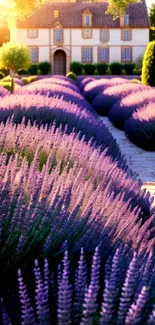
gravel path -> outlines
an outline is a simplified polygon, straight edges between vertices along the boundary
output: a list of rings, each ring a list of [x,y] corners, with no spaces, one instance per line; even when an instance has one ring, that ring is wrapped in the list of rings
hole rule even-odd
[[[138,147],[134,144],[126,137],[125,132],[122,131],[116,128],[107,117],[99,117],[108,128],[111,133],[116,140],[119,146],[122,153],[125,157],[129,167],[131,168],[134,173],[135,177],[139,178],[142,180],[143,184],[143,188],[147,188],[147,189],[151,194],[155,195],[155,152],[152,152],[146,151]]]

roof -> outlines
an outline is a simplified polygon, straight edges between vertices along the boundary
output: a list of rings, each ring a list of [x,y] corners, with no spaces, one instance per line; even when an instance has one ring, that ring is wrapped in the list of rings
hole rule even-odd
[[[17,21],[17,28],[53,28],[57,21],[65,28],[82,28],[82,14],[84,10],[89,9],[92,14],[92,26],[95,28],[120,28],[120,19],[113,20],[113,17],[110,15],[106,15],[105,12],[107,10],[108,4],[107,2],[93,3],[63,3],[58,2],[56,3],[48,3],[44,5],[40,8],[35,11],[32,15],[24,21]],[[146,6],[145,1],[137,3],[129,4],[126,14],[129,14],[129,26],[133,28],[150,28],[150,23]],[[54,10],[59,10],[59,18],[54,17]]]

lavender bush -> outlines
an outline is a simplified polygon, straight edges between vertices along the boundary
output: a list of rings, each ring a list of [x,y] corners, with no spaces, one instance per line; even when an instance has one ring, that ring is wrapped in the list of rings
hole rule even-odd
[[[87,102],[77,90],[73,89],[70,87],[59,84],[51,83],[43,83],[35,82],[19,89],[16,93],[17,94],[26,95],[24,94],[43,95],[49,97],[58,96],[56,97],[62,98],[66,101],[70,102],[71,103],[75,103],[80,106],[82,106],[93,112],[91,105],[88,103]]]
[[[82,93],[83,89],[85,86],[86,85],[92,81],[96,79],[92,77],[87,77],[79,79],[81,78],[79,77],[77,77],[77,81],[76,81],[79,88]]]
[[[36,324],[45,325],[61,325],[68,324],[81,325],[86,324],[91,325],[95,324],[102,325],[126,325],[133,324],[137,325],[141,324],[154,325],[154,312],[155,298],[153,292],[153,287],[155,280],[155,261],[152,253],[141,256],[137,255],[136,252],[128,252],[126,247],[122,246],[109,256],[103,270],[103,260],[100,256],[100,247],[96,248],[91,265],[89,266],[84,255],[83,249],[81,249],[80,257],[78,262],[69,258],[68,251],[64,251],[64,257],[58,268],[49,265],[46,258],[40,267],[38,260],[35,260],[33,271],[29,276],[25,283],[25,277],[19,268],[18,273],[18,282],[12,290],[8,291],[6,298],[1,298],[0,305],[1,308],[0,319],[2,325],[8,324],[13,325],[32,325]],[[8,302],[11,299],[14,306],[13,312]]]
[[[115,126],[119,128],[120,129],[124,129],[124,124],[127,119],[129,119],[129,118],[135,110],[140,108],[142,107],[151,101],[154,101],[155,103],[155,90],[153,89],[147,89],[149,90],[144,90],[142,93],[141,91],[134,94],[135,95],[131,94],[127,96],[120,101],[117,101],[116,104],[114,104],[110,110],[109,114],[109,118]]]
[[[55,121],[56,127],[62,126],[66,133],[70,134],[74,128],[75,133],[81,132],[81,136],[85,136],[85,140],[88,142],[92,137],[93,143],[95,147],[100,147],[101,152],[107,147],[107,154],[111,155],[112,159],[118,159],[118,156],[121,156],[119,148],[112,136],[108,130],[101,121],[97,121],[90,113],[81,106],[80,108],[75,104],[65,101],[61,98],[53,97],[49,98],[45,96],[31,94],[21,95],[17,95],[13,94],[6,98],[2,98],[0,105],[0,121],[5,123],[9,117],[12,117],[12,121],[17,124],[22,122],[24,116],[26,125],[30,119],[31,124],[35,123],[38,125],[43,125],[47,124],[49,125]]]
[[[10,92],[6,89],[4,87],[0,86],[0,98],[4,97],[10,94]]]
[[[107,88],[107,87],[112,86],[113,86],[125,83],[125,84],[129,82],[128,80],[121,78],[114,78],[110,79],[104,78],[100,78],[102,79],[94,80],[85,85],[82,92],[85,98],[91,103],[92,103],[94,99],[99,93]]]
[[[151,102],[150,100],[150,103],[145,105],[145,106],[135,111],[131,116],[125,123],[124,128],[126,135],[135,143],[139,146],[147,150],[155,151],[155,101]]]
[[[117,86],[113,86],[109,87],[103,91],[98,95],[95,97],[92,103],[92,105],[97,113],[104,116],[108,115],[111,108],[118,100],[120,100],[125,97],[132,93],[133,95],[137,92],[143,91],[150,88],[151,87],[144,87],[143,85],[128,83],[124,84],[118,85]]]
[[[133,181],[128,173],[117,167],[117,163],[113,163],[109,157],[88,145],[74,133],[69,135],[63,134],[61,128],[55,130],[55,126],[49,130],[42,128],[21,125],[17,126],[7,123],[6,126],[0,125],[1,142],[0,167],[0,181],[1,191],[0,200],[1,212],[0,235],[0,244],[2,248],[0,252],[1,270],[6,275],[9,269],[16,265],[21,266],[26,265],[34,258],[45,256],[53,259],[54,254],[58,255],[58,249],[67,240],[70,254],[74,255],[82,246],[89,254],[100,243],[102,243],[102,255],[107,255],[113,247],[120,245],[120,242],[124,242],[130,246],[141,251],[152,246],[153,241],[150,237],[150,229],[154,235],[153,209],[151,205],[152,199],[140,190],[142,183]]]

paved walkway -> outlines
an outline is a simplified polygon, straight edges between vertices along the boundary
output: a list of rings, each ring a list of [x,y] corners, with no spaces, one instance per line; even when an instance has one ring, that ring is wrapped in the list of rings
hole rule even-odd
[[[125,132],[118,129],[114,126],[108,118],[109,117],[99,117],[108,128],[111,133],[116,140],[119,146],[122,153],[125,157],[129,167],[131,168],[134,173],[135,177],[141,179],[143,183],[143,188],[147,188],[147,189],[151,194],[155,195],[155,152],[152,152],[146,151],[140,148],[134,144],[126,137]]]

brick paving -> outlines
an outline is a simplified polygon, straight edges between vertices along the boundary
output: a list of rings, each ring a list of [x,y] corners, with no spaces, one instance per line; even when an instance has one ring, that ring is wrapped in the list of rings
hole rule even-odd
[[[150,152],[140,148],[133,143],[126,137],[125,132],[122,131],[116,128],[107,117],[99,117],[108,128],[111,133],[116,140],[119,146],[122,153],[125,157],[129,167],[131,168],[134,173],[135,178],[139,178],[142,180],[143,184],[142,188],[147,188],[148,191],[153,195],[155,195],[155,152]]]

